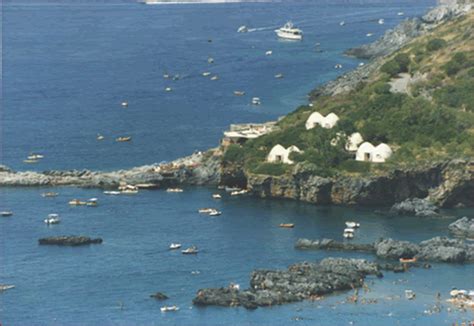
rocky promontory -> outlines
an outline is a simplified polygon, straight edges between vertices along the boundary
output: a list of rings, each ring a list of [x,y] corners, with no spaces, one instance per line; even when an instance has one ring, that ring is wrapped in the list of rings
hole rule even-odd
[[[439,208],[428,200],[426,199],[415,198],[411,198],[395,204],[392,207],[390,211],[393,213],[400,215],[414,215],[420,217],[428,217],[439,216]]]
[[[415,258],[420,261],[433,262],[458,263],[474,263],[474,244],[470,244],[458,239],[451,239],[444,237],[436,237],[431,239],[423,241],[417,244],[405,241],[394,240],[390,238],[386,239],[380,239],[374,243],[370,244],[356,244],[340,242],[330,239],[314,240],[304,239],[300,239],[295,243],[295,248],[299,249],[326,250],[356,251],[366,252],[375,254],[378,258],[398,260],[402,258],[407,259]]]
[[[316,299],[320,296],[329,294],[339,291],[345,291],[362,287],[366,276],[370,275],[383,276],[382,270],[393,270],[398,268],[399,264],[387,264],[381,265],[361,259],[326,258],[318,263],[311,263],[305,262],[292,265],[286,270],[257,270],[251,273],[250,288],[241,291],[235,287],[200,289],[193,300],[193,305],[204,306],[224,306],[229,307],[242,306],[248,309],[253,309],[263,306],[269,306],[311,299]]]
[[[57,236],[53,237],[42,238],[38,240],[40,245],[49,245],[70,246],[79,246],[93,244],[100,244],[104,241],[100,238],[92,238],[85,236]]]
[[[464,237],[474,239],[474,218],[463,217],[463,218],[457,220],[449,225],[449,231],[454,235],[460,237]]]

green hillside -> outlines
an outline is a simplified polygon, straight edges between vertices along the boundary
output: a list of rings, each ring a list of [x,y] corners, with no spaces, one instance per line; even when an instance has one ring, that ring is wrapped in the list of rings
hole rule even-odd
[[[415,39],[402,49],[386,59],[367,81],[358,85],[355,91],[346,94],[319,97],[309,106],[302,106],[278,122],[279,130],[248,142],[242,146],[231,144],[224,156],[225,161],[243,164],[247,172],[274,175],[281,175],[297,167],[322,176],[328,176],[336,174],[379,173],[397,167],[455,158],[474,158],[474,13],[444,24],[425,36]],[[337,134],[342,132],[348,135],[356,131],[362,134],[364,140],[376,144],[383,142],[390,145],[395,154],[385,163],[357,162],[344,148],[344,141],[331,145],[331,140],[337,139]],[[266,163],[265,159],[272,147],[277,144],[285,146],[295,145],[305,152],[301,154],[292,153],[290,158],[301,164],[291,165]],[[306,130],[305,123],[310,114],[316,111],[324,115],[334,112],[341,118],[333,129],[317,128]],[[400,92],[391,91],[391,82],[398,78],[400,73],[410,82],[406,85],[402,82]]]

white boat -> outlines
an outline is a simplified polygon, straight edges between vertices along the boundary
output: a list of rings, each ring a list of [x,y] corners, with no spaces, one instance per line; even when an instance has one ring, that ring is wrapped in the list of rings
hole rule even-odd
[[[198,252],[198,250],[196,246],[192,246],[184,250],[182,250],[182,254],[197,254]]]
[[[342,67],[342,65],[341,64],[337,64],[333,67],[336,69],[341,69]]]
[[[212,72],[204,72],[203,71],[202,76],[207,77],[212,74],[210,73]]]
[[[260,105],[261,103],[261,101],[259,97],[253,97],[252,100],[252,104],[255,105]]]
[[[0,284],[0,292],[1,292],[11,289],[15,288],[15,285]]]
[[[220,78],[216,75],[214,76],[213,76],[209,79],[212,80],[214,81],[219,79]]]
[[[56,224],[60,223],[60,219],[58,214],[49,214],[47,218],[44,221],[44,223],[49,224]]]
[[[235,196],[247,194],[250,191],[246,189],[241,189],[243,190],[239,190],[233,191],[231,192],[231,196]]]
[[[31,154],[26,158],[29,160],[38,160],[44,158],[44,156],[40,154]]]
[[[345,21],[341,21],[339,24],[340,26],[344,26],[345,25]]]
[[[171,92],[172,90],[172,88],[170,87],[166,87],[165,90],[167,92]]]
[[[403,16],[404,14],[404,12],[398,12],[397,15],[399,16]]]
[[[138,189],[125,189],[121,191],[121,194],[127,194],[131,195],[136,194],[138,193]]]
[[[173,76],[172,80],[174,80],[175,81],[180,79],[180,75],[178,74],[177,74]]]
[[[104,136],[100,134],[97,134],[97,135],[96,139],[99,140],[103,140],[104,138]]]
[[[411,300],[415,299],[416,295],[412,290],[405,290],[405,295],[406,299]]]
[[[207,61],[208,61],[209,65],[210,64],[214,63],[214,59],[211,57],[209,57]]]
[[[107,195],[119,195],[122,193],[119,191],[104,191],[103,193]]]
[[[122,107],[128,107],[128,102],[125,101],[121,103]]]
[[[31,164],[38,163],[38,160],[31,159],[27,159],[22,161],[25,163]]]
[[[363,62],[361,62],[357,65],[360,67],[364,66],[366,64]]]
[[[292,22],[287,22],[284,26],[276,30],[275,31],[278,36],[279,37],[284,39],[295,40],[302,40],[303,34],[303,32],[292,24]]]
[[[373,33],[368,33],[367,32],[366,37],[370,37],[373,36]]]
[[[54,192],[44,192],[46,193],[42,193],[41,196],[46,198],[47,197],[54,197],[58,196],[58,193]]]
[[[69,205],[74,206],[79,206],[86,205],[86,202],[82,201],[78,199],[73,199],[68,202]]]
[[[179,309],[179,307],[178,307],[174,305],[175,306],[165,306],[160,308],[160,311],[163,312],[171,312],[178,311]]]
[[[247,26],[243,25],[239,27],[237,31],[239,33],[244,33],[248,32],[248,30]]]
[[[183,189],[179,188],[168,188],[166,191],[170,193],[182,193],[183,191]]]
[[[346,221],[345,224],[347,227],[348,228],[353,228],[351,229],[358,228],[360,227],[360,223],[355,222],[351,221]]]
[[[163,78],[168,79],[170,78],[170,75],[169,74],[165,74],[164,73]]]
[[[211,210],[213,211],[209,212],[209,216],[219,216],[223,213],[221,211],[215,210]]]
[[[280,79],[283,78],[283,74],[281,73],[279,73],[274,76],[276,79]]]
[[[214,199],[220,199],[223,197],[219,194],[213,194],[212,197]]]
[[[96,198],[92,198],[90,199],[86,202],[86,206],[93,207],[99,206],[98,205],[98,199]]]
[[[343,233],[343,237],[347,239],[351,239],[354,238],[354,234],[349,232],[350,233]]]
[[[353,233],[356,231],[352,228],[345,228],[344,231],[344,233]]]
[[[378,24],[383,25],[384,23],[384,19],[379,19],[378,22]]]
[[[245,92],[243,91],[234,91],[234,95],[238,96],[242,96],[245,95]]]
[[[9,217],[13,215],[13,212],[9,211],[2,211],[1,213],[0,211],[0,216],[5,217]]]
[[[181,248],[182,245],[177,243],[171,243],[169,247],[170,250],[175,250]]]
[[[268,56],[272,55],[274,53],[270,50],[269,50],[265,52],[265,55]]]
[[[214,208],[200,208],[202,209],[198,209],[198,213],[204,214],[208,214],[215,210]]]

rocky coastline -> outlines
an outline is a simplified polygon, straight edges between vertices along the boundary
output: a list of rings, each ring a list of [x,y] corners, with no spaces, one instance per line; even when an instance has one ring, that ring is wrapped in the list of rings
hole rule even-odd
[[[456,263],[474,263],[474,244],[470,244],[458,239],[452,239],[444,237],[437,237],[420,242],[419,244],[391,239],[381,239],[371,244],[355,244],[343,242],[338,242],[331,239],[312,240],[306,239],[299,239],[295,245],[295,249],[308,250],[325,250],[354,251],[365,252],[375,254],[377,258],[393,260],[406,259],[415,259],[418,261],[433,262]]]
[[[399,264],[379,264],[361,259],[326,258],[317,263],[302,262],[292,265],[286,270],[257,270],[252,272],[250,280],[250,287],[242,291],[234,287],[211,288],[199,289],[192,303],[197,306],[213,306],[236,307],[241,306],[251,310],[260,307],[277,305],[305,300],[318,300],[322,296],[341,291],[347,291],[362,287],[367,276],[372,275],[378,277],[383,277],[382,270],[395,271],[403,271]]]

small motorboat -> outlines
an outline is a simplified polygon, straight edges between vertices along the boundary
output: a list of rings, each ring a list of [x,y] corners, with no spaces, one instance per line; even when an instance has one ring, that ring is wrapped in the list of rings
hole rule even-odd
[[[223,213],[222,212],[214,209],[212,211],[208,213],[210,217],[211,216],[219,216]]]
[[[97,207],[98,205],[98,199],[96,198],[92,198],[90,199],[86,202],[86,206],[93,207]]]
[[[239,191],[243,189],[236,187],[229,187],[225,186],[224,188],[226,192],[230,192]]]
[[[47,225],[54,224],[58,224],[60,223],[60,219],[58,214],[49,214],[47,218],[45,220],[44,218],[44,223],[49,224]]]
[[[409,263],[414,263],[418,260],[415,257],[413,258],[401,258],[400,257],[399,262],[404,264]]]
[[[383,25],[384,23],[384,19],[379,19],[378,22],[378,24]]]
[[[97,134],[97,135],[96,139],[99,140],[103,140],[104,138],[104,136],[100,134]]]
[[[180,79],[181,78],[179,74],[177,74],[173,76],[172,80],[176,81]]]
[[[200,208],[202,209],[198,209],[198,213],[204,214],[208,214],[215,210],[214,208]]]
[[[282,223],[278,225],[280,226],[278,227],[283,228],[294,228],[295,224],[291,223]]]
[[[337,64],[333,67],[336,69],[341,69],[342,67],[342,65],[341,64]]]
[[[163,78],[168,79],[170,78],[170,75],[166,73],[163,75]]]
[[[172,90],[172,88],[170,87],[166,87],[165,90],[167,92],[171,92]]]
[[[259,97],[253,97],[252,100],[252,104],[255,105],[260,105],[261,103],[261,101]]]
[[[415,299],[416,295],[414,292],[415,291],[409,290],[405,290],[405,295],[406,299],[411,300]]]
[[[361,62],[357,65],[360,67],[364,66],[366,64],[363,62]]]
[[[211,57],[209,57],[207,61],[210,65],[211,64],[214,63],[214,59]]]
[[[345,228],[344,231],[344,233],[354,233],[355,231],[355,229],[353,228]]]
[[[172,193],[182,193],[184,190],[180,188],[169,188],[165,191],[167,192]]]
[[[58,193],[54,192],[44,192],[46,193],[42,193],[41,196],[46,198],[50,197],[54,197],[58,196]]]
[[[234,91],[234,95],[238,96],[242,96],[245,95],[245,92],[243,91]]]
[[[250,191],[246,189],[241,189],[243,190],[236,190],[231,192],[231,196],[235,196],[247,194]]]
[[[348,228],[353,228],[351,229],[358,228],[360,227],[360,223],[355,222],[351,221],[346,221],[345,224],[347,227]]]
[[[404,12],[398,12],[397,15],[399,16],[403,16],[404,14]]]
[[[220,199],[223,197],[219,194],[213,194],[212,197],[214,199]]]
[[[368,33],[367,32],[366,37],[370,37],[373,36],[373,33]]]
[[[138,193],[138,188],[136,189],[132,189],[126,188],[128,189],[121,190],[120,194],[121,193],[122,194],[133,195]]]
[[[180,310],[178,309],[180,308],[175,305],[171,306],[165,306],[160,308],[160,311],[164,313],[165,312],[174,312]]]
[[[1,292],[11,289],[15,288],[15,285],[0,284],[0,292]]]
[[[130,136],[124,136],[116,138],[116,141],[119,142],[127,142],[131,141],[132,137]]]
[[[170,250],[175,250],[181,248],[182,245],[178,243],[171,243],[169,247]]]
[[[340,26],[344,26],[346,24],[345,21],[341,21],[339,24]]]
[[[274,76],[276,79],[280,79],[283,78],[283,74],[281,73],[279,73]]]
[[[45,155],[31,153],[27,158],[29,160],[39,160],[45,157],[43,156]]]
[[[13,212],[9,211],[2,211],[1,213],[0,211],[0,216],[5,217],[9,217],[13,215]]]
[[[128,102],[126,101],[124,101],[121,103],[122,107],[128,107]]]
[[[273,54],[272,50],[269,50],[264,53],[266,54],[264,55],[269,56]]]
[[[351,239],[354,238],[354,234],[351,232],[344,232],[343,235],[343,237],[347,239]]]
[[[197,254],[198,252],[198,250],[196,246],[192,246],[184,250],[182,250],[182,254]]]
[[[234,290],[240,290],[240,285],[235,283],[230,283],[229,285],[229,289]]]
[[[213,76],[209,79],[212,80],[214,81],[219,79],[220,78],[216,75]]]
[[[122,193],[119,191],[104,191],[103,193],[107,195],[119,195]]]
[[[38,160],[31,159],[27,159],[22,161],[25,163],[30,164],[34,164],[38,162]]]
[[[239,33],[244,33],[248,32],[248,30],[247,26],[243,25],[239,27],[237,31]]]
[[[202,76],[207,77],[211,75],[211,72],[204,72],[203,71]]]
[[[81,201],[78,199],[74,199],[72,200],[68,201],[69,205],[74,206],[79,206],[86,205],[86,202],[82,201]]]

